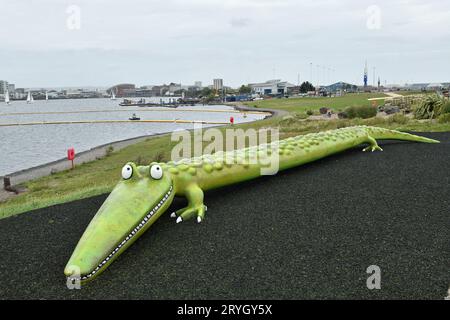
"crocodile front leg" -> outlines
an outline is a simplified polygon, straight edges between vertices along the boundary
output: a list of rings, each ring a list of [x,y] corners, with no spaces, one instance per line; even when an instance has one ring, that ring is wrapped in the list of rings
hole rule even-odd
[[[384,150],[380,147],[379,146],[374,138],[369,135],[368,135],[367,139],[368,139],[369,146],[363,149],[364,152],[371,150],[373,153],[376,150],[382,151]]]
[[[178,223],[191,218],[197,215],[197,222],[201,223],[205,216],[205,212],[207,211],[207,207],[203,203],[204,196],[203,192],[199,186],[195,184],[192,184],[186,188],[185,194],[188,201],[188,206],[184,208],[178,210],[170,215],[173,218],[177,218],[176,221]]]

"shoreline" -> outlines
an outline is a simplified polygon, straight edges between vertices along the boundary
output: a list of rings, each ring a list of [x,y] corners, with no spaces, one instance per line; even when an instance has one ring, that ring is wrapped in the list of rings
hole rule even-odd
[[[0,176],[0,178],[3,182],[4,186],[0,189],[2,193],[6,193],[7,195],[14,196],[14,192],[5,190],[5,178],[9,178],[10,186],[13,187],[29,181],[63,171],[71,169],[71,162],[66,157],[53,161]],[[172,133],[170,132],[166,132],[164,133],[159,133],[115,141],[94,147],[88,150],[77,153],[74,162],[74,166],[101,159],[107,155],[108,151],[112,146],[113,152],[118,151],[128,146],[145,140],[163,136]],[[267,112],[271,114],[261,120],[280,115],[288,112],[280,110],[264,109],[249,107],[239,104],[226,104],[240,111],[254,111]],[[0,194],[0,201],[10,197]],[[259,120],[245,122],[247,123],[251,123]],[[220,125],[214,127],[221,127],[226,125]],[[186,130],[190,131],[193,129],[188,129]]]
[[[233,107],[237,110],[240,111],[254,111],[267,112],[271,114],[271,115],[266,118],[277,116],[283,116],[289,114],[289,112],[285,110],[278,109],[258,108],[247,106],[243,104],[240,102],[233,102],[235,103],[230,103],[224,104]]]

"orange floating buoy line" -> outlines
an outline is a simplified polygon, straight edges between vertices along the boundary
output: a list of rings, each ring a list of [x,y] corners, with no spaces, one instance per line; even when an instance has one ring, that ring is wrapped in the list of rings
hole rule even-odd
[[[0,116],[21,115],[28,115],[51,114],[69,114],[92,113],[102,113],[125,112],[135,111],[144,112],[193,112],[216,113],[230,113],[237,114],[241,113],[245,115],[246,114],[250,114],[269,115],[272,113],[261,111],[242,111],[236,110],[214,109],[186,109],[174,110],[173,108],[169,109],[142,109],[137,110],[131,109],[122,109],[106,110],[108,109],[100,110],[84,110],[62,111],[53,111],[31,112],[19,112],[1,113],[0,111]]]
[[[100,120],[78,121],[47,121],[33,122],[11,123],[0,123],[0,127],[21,126],[44,125],[59,125],[66,124],[64,125],[77,124],[94,124],[117,123],[190,123],[209,124],[213,124],[224,125],[229,124],[229,122],[215,121],[193,120],[182,120],[176,119],[174,120]]]

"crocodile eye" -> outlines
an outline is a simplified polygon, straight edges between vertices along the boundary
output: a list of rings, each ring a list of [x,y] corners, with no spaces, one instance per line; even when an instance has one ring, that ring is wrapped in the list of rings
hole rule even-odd
[[[123,179],[128,180],[126,179],[130,179],[133,173],[133,169],[131,165],[128,164],[126,165],[122,168],[122,175]]]
[[[152,178],[158,180],[162,178],[163,172],[162,168],[158,165],[153,165],[150,170],[150,174]]]

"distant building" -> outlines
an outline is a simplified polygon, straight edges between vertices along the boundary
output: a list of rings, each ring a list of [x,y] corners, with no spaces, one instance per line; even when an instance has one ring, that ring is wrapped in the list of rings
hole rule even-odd
[[[409,84],[406,88],[406,89],[414,91],[426,90],[426,87],[430,84],[428,83],[416,83],[414,84]]]
[[[15,84],[13,84],[9,83],[8,86],[8,90],[10,94],[14,94],[15,90]]]
[[[0,80],[0,94],[4,95],[8,89],[8,82],[3,80]]]
[[[328,86],[323,87],[325,88],[327,92],[354,92],[358,91],[358,86],[351,84],[343,82],[338,82]]]
[[[199,86],[195,85],[193,86],[189,86],[186,91],[188,96],[190,97],[194,97],[195,96],[202,90],[202,86]]]
[[[435,90],[439,90],[443,88],[444,86],[440,83],[431,83],[426,86],[426,90],[431,90],[431,91]]]
[[[252,93],[263,95],[269,95],[288,94],[288,92],[294,88],[295,88],[295,85],[288,82],[279,80],[280,79],[276,79],[274,80],[270,80],[263,83],[253,83],[248,85],[252,88]]]
[[[213,89],[219,91],[221,91],[223,88],[223,79],[214,79],[213,82]]]
[[[200,89],[202,88],[202,82],[200,81],[195,81],[194,86]]]
[[[160,86],[152,86],[151,91],[152,91],[151,96],[160,96],[162,95],[161,90],[162,92],[162,87]]]
[[[13,98],[14,97],[16,99],[22,99],[26,97],[27,93],[24,88],[16,88],[14,94]]]
[[[138,97],[149,97],[153,96],[153,91],[151,86],[143,86],[145,87],[136,88],[135,92],[135,96]]]
[[[169,94],[173,95],[174,94],[182,89],[182,88],[181,84],[171,83],[169,85]]]
[[[108,89],[107,92],[109,95],[113,90],[115,93],[116,97],[131,97],[136,95],[136,88],[134,84],[118,84]]]

